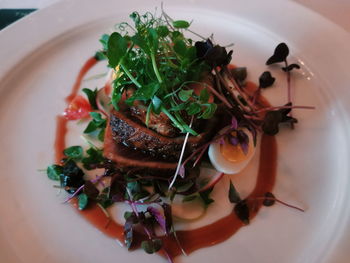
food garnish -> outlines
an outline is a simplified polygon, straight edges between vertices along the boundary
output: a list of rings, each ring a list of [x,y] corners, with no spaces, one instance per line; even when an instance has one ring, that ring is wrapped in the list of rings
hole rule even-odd
[[[117,25],[117,31],[101,37],[102,47],[89,62],[92,66],[98,61],[106,60],[110,71],[105,86],[97,89],[83,89],[81,94],[74,94],[68,99],[69,103],[59,124],[65,126],[67,121],[82,120],[77,123],[88,123],[82,134],[90,147],[71,146],[64,149],[56,148],[58,156],[63,155],[61,161],[48,167],[47,174],[50,179],[59,182],[61,188],[69,194],[65,202],[72,202],[82,213],[96,210],[96,205],[108,220],[104,227],[106,231],[113,223],[115,229],[121,229],[121,236],[126,247],[131,250],[140,246],[148,254],[158,252],[163,255],[171,262],[179,253],[186,254],[200,247],[224,241],[241,227],[252,220],[261,206],[272,206],[275,202],[303,211],[276,198],[272,193],[276,167],[276,149],[274,136],[278,133],[283,124],[290,124],[293,129],[298,120],[290,114],[293,109],[312,109],[313,107],[293,106],[291,92],[291,72],[300,68],[297,63],[288,64],[289,47],[284,43],[279,44],[265,64],[284,63],[281,69],[287,73],[287,103],[281,106],[271,106],[262,96],[263,90],[274,86],[275,80],[270,71],[264,71],[258,80],[258,87],[247,80],[247,68],[230,65],[233,51],[216,43],[212,36],[205,38],[190,30],[191,22],[173,19],[162,10],[161,16],[157,16],[148,12],[144,16],[134,11],[130,16],[134,24],[124,22]],[[270,156],[261,156],[259,174],[256,190],[243,199],[231,181],[228,190],[228,199],[233,204],[232,213],[222,220],[233,224],[229,236],[208,238],[208,243],[198,246],[191,244],[190,239],[197,240],[196,234],[202,231],[217,232],[218,222],[206,228],[189,231],[176,231],[175,219],[193,220],[202,216],[213,202],[211,194],[217,183],[227,174],[238,174],[253,157],[259,140],[261,140],[261,149],[267,151]],[[176,209],[181,203],[172,204],[176,198],[185,203],[197,201],[203,208],[198,216],[191,218],[176,213]],[[109,208],[118,203],[130,205],[124,216],[125,221],[122,229],[111,219]],[[64,142],[65,134],[58,133],[60,140]],[[271,183],[260,186],[261,179]],[[87,176],[93,172],[95,177]],[[191,33],[197,40],[190,38]],[[85,64],[84,73],[88,70]]]

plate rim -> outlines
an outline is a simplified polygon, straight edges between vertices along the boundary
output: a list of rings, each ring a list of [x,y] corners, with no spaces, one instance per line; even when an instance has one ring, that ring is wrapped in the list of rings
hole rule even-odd
[[[67,26],[67,22],[63,23],[60,20],[67,10],[84,2],[86,5],[86,0],[80,0],[74,1],[64,0],[56,3],[36,11],[6,28],[0,32],[0,46],[6,47],[11,44],[11,50],[21,50],[12,57],[10,52],[6,52],[6,48],[0,50],[0,56],[3,57],[5,62],[0,65],[0,92],[6,89],[1,85],[6,76],[15,66],[19,64],[21,58],[29,56],[40,46],[57,36],[63,33],[71,30],[85,23],[85,19],[75,18],[71,20],[72,23]],[[299,9],[310,15],[310,19],[313,21],[320,19],[336,31],[335,34],[340,35],[341,39],[346,39],[350,41],[350,33],[333,22],[319,14],[305,7],[298,3],[287,1],[282,4],[277,0],[269,0],[269,4],[278,4],[287,7]],[[45,32],[44,37],[40,38],[42,31],[38,30],[28,37],[29,43],[23,50],[20,41],[13,43],[13,39],[19,40],[18,36],[22,32],[30,32],[32,28],[41,28],[43,25],[42,20],[45,20],[49,15],[53,22],[51,32]],[[163,1],[173,7],[179,6],[183,3],[187,3],[191,2],[191,7],[195,8],[199,1],[182,0],[173,5],[167,0]],[[349,218],[350,214],[349,209],[345,215],[340,228],[344,230],[350,227],[350,222]],[[343,238],[339,237],[337,241],[332,244],[332,250],[336,251],[336,243],[340,243],[344,237],[350,242],[350,234],[346,238],[344,234]],[[344,115],[348,115],[350,106],[343,108]],[[259,0],[252,0],[248,3],[260,5]],[[159,6],[160,0],[154,0],[155,5]],[[211,2],[209,0],[205,0],[201,2],[206,4]],[[349,119],[347,119],[347,128],[349,131]],[[344,255],[349,255],[348,251],[343,251]],[[93,0],[89,0],[88,3],[94,3]],[[52,18],[52,11],[54,14],[55,19]],[[141,2],[141,0],[133,0],[136,2]],[[108,0],[104,2],[112,2],[112,0]],[[94,18],[97,20],[98,16]],[[329,260],[335,260],[333,258]]]

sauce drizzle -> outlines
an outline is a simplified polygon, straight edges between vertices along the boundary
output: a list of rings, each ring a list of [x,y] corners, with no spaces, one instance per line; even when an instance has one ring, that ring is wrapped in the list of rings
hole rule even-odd
[[[209,225],[191,230],[181,231],[177,231],[177,236],[182,247],[187,254],[201,248],[215,245],[228,239],[238,231],[244,225],[232,211],[228,215]],[[250,219],[254,218],[262,206],[262,201],[255,198],[262,198],[266,192],[271,192],[275,183],[277,160],[277,146],[275,137],[266,135],[262,135],[258,174],[256,184],[253,191],[247,198],[247,203],[250,209]],[[72,199],[71,203],[83,217],[108,237],[119,240],[121,244],[124,244],[124,227],[116,222],[107,217],[105,213],[95,204],[90,205],[86,210],[79,211],[76,199]],[[64,116],[60,115],[57,120],[55,143],[55,157],[56,163],[59,163],[63,156],[63,151],[65,148],[65,138],[68,130],[67,125],[68,120]],[[66,99],[67,103],[71,102],[77,94],[79,90],[81,82],[85,74],[96,64],[97,60],[93,57],[88,59],[80,71],[70,94]],[[181,249],[173,236],[162,236],[164,249],[172,258],[182,254]],[[265,106],[269,104],[261,95],[259,99],[260,104]],[[257,88],[249,82],[249,89],[253,91]]]

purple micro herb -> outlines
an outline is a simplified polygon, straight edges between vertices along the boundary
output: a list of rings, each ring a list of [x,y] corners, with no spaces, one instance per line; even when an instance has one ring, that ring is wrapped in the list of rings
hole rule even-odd
[[[152,206],[148,206],[147,209],[147,210],[155,219],[158,223],[162,230],[167,234],[168,234],[168,232],[166,226],[166,221],[165,217],[159,210]]]
[[[185,176],[185,169],[184,165],[181,165],[179,169],[179,172],[178,172],[181,177],[184,178]]]
[[[241,143],[240,145],[242,150],[245,155],[247,155],[249,150],[249,145],[246,143]]]
[[[237,117],[232,116],[231,123],[231,129],[232,129],[236,130],[238,127],[238,122],[236,118]]]
[[[239,143],[239,141],[237,137],[233,136],[230,136],[229,134],[229,136],[230,140],[229,138],[230,143],[234,146],[237,146]]]

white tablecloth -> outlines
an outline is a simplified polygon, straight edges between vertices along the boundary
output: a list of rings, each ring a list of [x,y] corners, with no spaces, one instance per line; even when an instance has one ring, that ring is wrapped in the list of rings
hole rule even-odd
[[[291,0],[301,4],[319,13],[335,23],[339,25],[345,29],[350,33],[350,21],[349,17],[350,11],[350,0]],[[41,8],[61,0],[0,0],[0,8]],[[283,1],[290,1],[288,0],[280,0]]]

